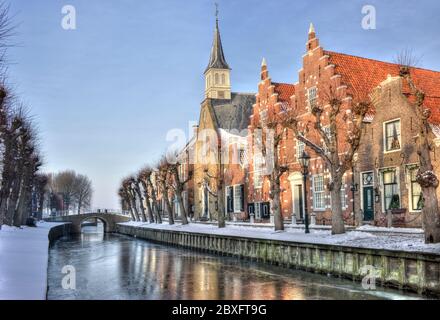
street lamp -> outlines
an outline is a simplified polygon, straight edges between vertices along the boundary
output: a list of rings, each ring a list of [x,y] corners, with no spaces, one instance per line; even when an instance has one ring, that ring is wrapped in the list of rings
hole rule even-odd
[[[310,233],[309,228],[308,214],[307,201],[307,189],[306,187],[307,183],[308,169],[310,161],[310,157],[304,150],[298,160],[301,166],[302,170],[303,177],[304,193],[304,211],[305,229],[305,233]]]

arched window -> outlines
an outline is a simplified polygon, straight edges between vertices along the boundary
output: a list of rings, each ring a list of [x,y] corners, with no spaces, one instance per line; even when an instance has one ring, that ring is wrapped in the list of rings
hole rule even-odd
[[[217,73],[215,73],[215,83],[216,85],[219,84],[219,74]]]
[[[225,83],[225,74],[222,74],[221,77],[221,84],[224,85]]]
[[[208,75],[207,82],[207,83],[208,88],[211,84],[211,75]]]

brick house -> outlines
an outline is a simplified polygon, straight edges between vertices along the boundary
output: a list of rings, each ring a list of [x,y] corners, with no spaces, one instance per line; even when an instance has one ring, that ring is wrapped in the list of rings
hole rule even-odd
[[[392,210],[392,225],[399,227],[421,227],[421,211],[423,200],[421,189],[415,179],[418,168],[418,156],[416,150],[416,141],[418,133],[417,118],[411,102],[410,91],[406,80],[399,76],[400,67],[396,64],[343,55],[339,55],[336,59],[345,71],[341,71],[343,77],[348,78],[347,70],[358,70],[355,74],[351,73],[352,81],[359,77],[367,77],[374,97],[375,105],[368,118],[360,150],[354,178],[360,189],[356,192],[356,208],[361,214],[362,222],[383,226],[387,225],[386,210]],[[412,77],[417,86],[426,93],[425,106],[431,110],[430,122],[432,129],[433,151],[431,156],[436,174],[440,174],[439,150],[440,96],[440,72],[415,68],[411,68]],[[440,190],[436,191],[440,197]]]
[[[248,152],[250,156],[249,168],[248,191],[249,213],[254,215],[256,221],[262,221],[270,219],[270,180],[266,171],[271,169],[267,159],[262,154],[261,146],[257,146],[257,140],[259,135],[264,136],[262,127],[266,118],[278,112],[283,106],[290,105],[290,98],[294,92],[294,88],[293,84],[280,83],[272,82],[270,77],[265,59],[263,59],[261,70],[261,80],[258,86],[258,92],[256,95],[256,101],[253,107],[253,112],[250,118],[248,142]],[[292,200],[292,191],[287,176],[283,175],[281,179],[282,190],[280,198],[282,215],[286,219],[290,218],[292,214]],[[286,136],[284,136],[279,149],[280,162],[284,164],[294,165],[295,160],[292,151],[294,142],[292,133],[287,132]],[[302,218],[302,213],[298,210],[298,219]]]
[[[339,72],[339,67],[333,59],[335,53],[325,50],[319,43],[314,27],[310,25],[306,47],[306,52],[303,56],[302,68],[298,71],[298,81],[295,85],[295,93],[292,97],[291,104],[296,113],[299,120],[299,128],[306,138],[322,148],[326,148],[323,140],[314,127],[316,120],[315,116],[311,113],[312,106],[317,103],[324,105],[324,111],[320,120],[325,131],[330,124],[328,115],[330,106],[326,105],[329,94],[334,94],[342,101],[341,110],[336,119],[338,138],[338,147],[340,156],[349,149],[344,137],[350,129],[350,123],[344,119],[344,114],[350,113],[353,97],[362,94],[357,91],[358,87],[347,81]],[[308,212],[315,217],[317,224],[331,224],[331,199],[328,187],[330,180],[329,168],[324,160],[300,141],[296,139],[295,148],[296,161],[305,148],[311,157],[308,177],[306,183]],[[353,176],[351,170],[347,170],[343,178],[341,192],[341,202],[344,220],[346,224],[354,224],[353,197],[351,190]],[[303,184],[300,180],[301,172],[298,165],[290,170],[289,178],[298,187]],[[362,90],[365,81],[361,78],[360,85]],[[294,199],[293,203],[302,201]],[[355,73],[356,70],[349,70]]]
[[[365,95],[371,95],[374,104],[364,121],[365,125],[361,145],[356,155],[357,160],[352,168],[345,173],[341,190],[341,200],[345,224],[368,224],[382,225],[386,223],[386,210],[393,209],[393,226],[421,226],[421,191],[415,180],[418,159],[414,139],[417,134],[415,115],[412,109],[408,86],[399,75],[399,65],[325,50],[319,43],[314,27],[310,26],[301,68],[298,72],[298,81],[294,84],[273,82],[269,75],[267,64],[263,59],[257,95],[231,92],[230,69],[224,57],[217,20],[209,64],[205,72],[205,98],[201,105],[199,124],[193,146],[194,151],[193,180],[188,187],[193,189],[194,218],[199,219],[216,219],[219,211],[218,198],[223,197],[226,217],[246,221],[252,213],[257,221],[268,221],[270,217],[270,180],[264,170],[267,166],[267,159],[254,149],[255,138],[264,118],[287,107],[295,110],[302,134],[317,145],[325,148],[323,141],[314,127],[315,117],[310,111],[313,104],[323,102],[326,94],[333,90],[342,102],[340,115],[337,121],[339,150],[341,155],[349,149],[345,137],[351,125],[344,115],[350,115],[353,102]],[[285,220],[293,218],[299,223],[303,223],[305,205],[316,224],[332,224],[331,199],[328,187],[330,180],[329,169],[324,161],[295,137],[293,130],[287,129],[279,146],[279,162],[287,166],[289,170],[281,176],[281,211]],[[434,145],[432,157],[436,173],[439,174],[440,116],[440,72],[411,68],[416,83],[426,94],[426,105],[433,112],[430,119]],[[305,185],[298,159],[305,149],[311,157],[309,172]],[[324,129],[329,125],[327,105],[321,120]],[[222,194],[217,193],[219,178],[222,183]]]

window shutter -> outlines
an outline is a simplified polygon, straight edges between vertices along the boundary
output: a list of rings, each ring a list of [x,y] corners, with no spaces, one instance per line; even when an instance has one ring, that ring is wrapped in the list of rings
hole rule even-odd
[[[227,199],[228,213],[230,213],[234,211],[233,206],[233,187],[231,186],[229,186],[227,190]]]
[[[244,185],[240,185],[240,207],[241,205],[240,211],[242,211],[243,213],[244,209]]]

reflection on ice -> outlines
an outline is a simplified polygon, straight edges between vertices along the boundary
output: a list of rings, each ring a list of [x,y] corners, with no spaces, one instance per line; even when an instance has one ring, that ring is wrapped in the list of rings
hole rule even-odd
[[[398,291],[379,288],[374,291],[363,290],[360,283],[314,274],[225,257],[221,257],[152,243],[123,236],[103,234],[94,226],[83,227],[83,233],[76,238],[67,238],[57,241],[50,250],[48,299],[233,299],[242,300],[260,299],[264,300],[277,299],[295,300],[306,299],[414,299],[419,297]],[[72,265],[76,268],[77,290],[63,290],[61,286],[62,275],[61,270],[64,265]]]

